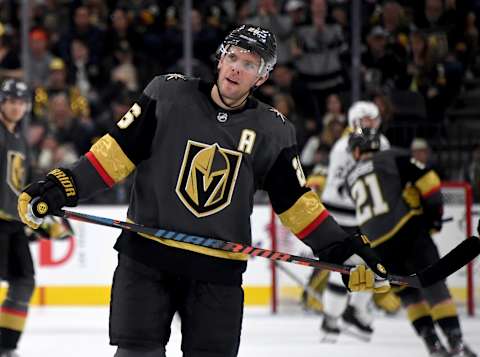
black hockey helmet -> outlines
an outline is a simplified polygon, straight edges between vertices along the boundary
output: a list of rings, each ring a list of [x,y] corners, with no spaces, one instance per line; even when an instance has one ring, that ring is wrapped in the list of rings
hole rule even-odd
[[[348,146],[350,151],[352,152],[358,147],[361,153],[372,152],[378,151],[380,148],[380,136],[378,130],[371,128],[357,128],[349,135]]]
[[[219,60],[221,56],[226,53],[230,46],[237,46],[257,54],[261,57],[262,63],[259,72],[262,75],[270,72],[276,64],[277,56],[276,50],[277,48],[275,36],[270,30],[262,28],[258,26],[248,25],[242,25],[235,29],[228,34],[220,46],[217,51],[217,57]]]
[[[7,79],[0,85],[0,103],[3,102],[8,98],[15,98],[22,99],[29,102],[29,92],[26,83],[20,80],[14,79]]]

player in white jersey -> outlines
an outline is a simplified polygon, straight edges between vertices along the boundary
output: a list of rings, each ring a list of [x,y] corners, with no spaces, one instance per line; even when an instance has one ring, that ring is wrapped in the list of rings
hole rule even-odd
[[[348,149],[348,139],[352,130],[358,127],[367,128],[379,128],[381,124],[381,119],[378,108],[374,103],[366,101],[357,101],[350,108],[348,112],[348,120],[349,126],[344,134],[335,144],[330,153],[327,177],[322,196],[322,202],[342,228],[348,232],[355,232],[358,228],[355,212],[355,204],[351,199],[345,186],[346,173],[354,166],[355,161]],[[340,332],[339,322],[342,316],[344,328],[365,340],[369,340],[373,331],[371,327],[371,316],[368,312],[368,304],[371,299],[371,293],[351,294],[350,298],[347,290],[342,282],[341,273],[330,273],[328,283],[323,295],[323,307],[324,317],[321,327],[323,342],[335,342]],[[381,135],[381,150],[389,149],[390,144],[387,138]]]

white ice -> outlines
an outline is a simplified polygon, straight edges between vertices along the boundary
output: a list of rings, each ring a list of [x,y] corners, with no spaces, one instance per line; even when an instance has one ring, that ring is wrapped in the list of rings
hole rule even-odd
[[[375,333],[371,343],[362,342],[347,336],[342,336],[337,344],[323,344],[319,342],[319,316],[300,313],[271,315],[264,310],[258,310],[249,308],[245,312],[241,344],[239,357],[323,357],[428,357],[421,342],[414,334],[409,324],[403,316],[391,317],[378,317],[374,322]],[[21,357],[57,356],[80,357],[113,356],[115,348],[108,345],[108,309],[103,307],[99,308],[66,308],[38,307],[32,309],[18,351]],[[472,318],[462,317],[465,339],[476,352],[480,353],[480,318]],[[179,323],[175,320],[172,330],[172,335],[167,350],[167,357],[181,357]]]

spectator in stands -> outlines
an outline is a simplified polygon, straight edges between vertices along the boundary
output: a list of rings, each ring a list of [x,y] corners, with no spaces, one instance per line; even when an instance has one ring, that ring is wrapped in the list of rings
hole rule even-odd
[[[277,63],[284,64],[291,61],[291,55],[290,44],[292,32],[293,30],[291,17],[281,14],[275,0],[259,0],[257,6],[254,16],[247,19],[246,23],[262,27],[270,30],[275,34],[277,41],[277,57],[278,55]]]
[[[56,167],[59,165],[70,165],[78,159],[78,157],[71,143],[66,143],[61,145],[55,137],[51,135],[47,135],[47,137],[42,141],[37,160],[37,165],[38,175],[44,175],[50,171],[52,167]]]
[[[367,37],[367,50],[362,55],[362,65],[363,79],[365,87],[368,92],[384,89],[394,88],[405,72],[406,63],[402,62],[391,49],[387,42],[388,34],[382,27],[376,25],[369,33]]]
[[[116,7],[113,11],[109,19],[108,26],[105,36],[104,59],[113,56],[114,51],[120,42],[127,42],[137,56],[138,55],[143,52],[143,39],[132,24],[132,22],[127,9],[123,7]]]
[[[92,121],[87,118],[83,118],[75,117],[70,106],[68,95],[65,93],[56,93],[49,100],[49,121],[50,129],[59,144],[73,144],[76,154],[79,155],[90,147],[93,143],[93,139],[95,135],[95,128]]]
[[[200,61],[210,69],[214,63],[214,54],[218,46],[217,45],[223,37],[221,30],[206,23],[203,15],[198,9],[192,9],[191,19],[193,42],[193,56]]]
[[[306,3],[302,0],[288,0],[285,6],[285,12],[290,18],[292,25],[292,29],[306,24]]]
[[[100,89],[102,84],[101,70],[98,64],[92,62],[89,48],[86,42],[79,38],[74,38],[71,43],[71,52],[68,73],[68,82],[78,88],[82,96],[87,98],[91,101],[95,101],[97,98],[97,89]]]
[[[107,3],[102,0],[84,0],[83,3],[88,8],[89,12],[90,23],[95,26],[103,30],[106,28],[108,20],[109,13],[109,9]]]
[[[377,105],[380,115],[382,119],[381,129],[383,133],[387,133],[388,129],[392,126],[394,118],[394,107],[392,102],[389,96],[384,93],[386,92],[379,91],[372,93],[372,102]]]
[[[335,93],[328,95],[326,102],[326,112],[323,117],[322,124],[325,129],[329,122],[333,119],[339,122],[344,125],[346,125],[346,118],[342,101],[339,95]]]
[[[324,108],[325,100],[328,94],[341,91],[345,85],[342,61],[342,54],[349,48],[344,40],[340,26],[327,23],[328,4],[326,0],[312,0],[310,8],[312,15],[312,25],[304,26],[296,29],[295,40],[292,49],[292,54],[295,58],[294,62],[298,75],[295,85],[295,98],[298,103],[298,107],[302,109],[304,116],[314,117],[320,123]]]
[[[302,151],[300,156],[302,164],[307,172],[310,172],[311,170],[317,163],[318,156],[316,156],[321,145],[331,148],[340,137],[341,137],[346,125],[346,123],[333,116],[330,116],[326,118],[325,126],[319,135],[311,136],[307,141]]]
[[[455,52],[457,57],[461,62],[464,66],[467,78],[471,79],[475,76],[471,71],[472,67],[475,62],[475,58],[478,53],[479,45],[479,32],[476,23],[477,15],[472,11],[466,15],[465,22],[465,26],[463,30],[464,31],[460,31],[458,41],[455,45]]]
[[[304,121],[297,113],[295,109],[295,103],[293,99],[290,94],[283,92],[279,92],[274,95],[272,103],[273,107],[275,108],[286,117],[294,124],[296,130],[297,140],[297,144],[300,150],[304,145],[307,139],[307,134]]]
[[[132,91],[136,91],[139,87],[137,68],[133,62],[133,55],[132,50],[127,42],[121,41],[118,45],[114,52],[114,57],[115,61],[110,71],[110,77],[113,82],[121,82],[128,90]]]
[[[44,119],[48,117],[49,103],[49,98],[56,93],[67,93],[70,103],[70,108],[75,116],[83,118],[90,118],[91,113],[90,104],[86,97],[82,96],[78,87],[70,85],[67,81],[67,77],[66,66],[63,60],[59,58],[54,58],[50,64],[50,74],[46,84],[35,89],[35,92],[33,106],[33,112],[36,119]]]
[[[31,31],[29,35],[30,57],[29,66],[30,64],[29,72],[30,80],[32,87],[36,88],[38,86],[42,85],[46,82],[49,75],[50,69],[49,67],[53,57],[48,48],[48,34],[44,29],[36,28]]]
[[[9,78],[21,78],[23,74],[22,70],[19,56],[17,50],[13,46],[13,30],[7,25],[0,23],[0,77]]]
[[[444,64],[440,62],[434,62],[430,54],[429,45],[424,34],[418,31],[413,31],[410,36],[411,50],[411,58],[407,68],[407,73],[409,77],[409,89],[421,93],[425,99],[427,111],[427,118],[432,122],[441,122],[444,118],[446,107],[449,101],[446,95],[447,87],[447,78]]]
[[[84,6],[78,6],[74,11],[72,28],[66,33],[61,36],[58,44],[59,48],[58,49],[61,56],[64,60],[69,59],[71,54],[70,51],[72,41],[77,38],[82,39],[87,45],[91,54],[90,59],[92,63],[98,64],[103,55],[103,32],[99,27],[91,23],[89,7]]]

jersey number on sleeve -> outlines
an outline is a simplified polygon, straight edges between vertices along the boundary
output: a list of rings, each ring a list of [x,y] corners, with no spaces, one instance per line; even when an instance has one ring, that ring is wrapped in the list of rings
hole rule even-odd
[[[359,224],[362,224],[374,216],[376,216],[388,212],[389,208],[388,203],[384,200],[378,181],[376,174],[370,174],[358,179],[353,185],[351,190],[353,199],[356,203],[357,211],[357,217]]]
[[[306,180],[298,155],[292,159],[292,165],[295,171],[296,171],[296,175],[300,185],[302,187],[306,185]]]
[[[127,127],[131,125],[136,118],[139,117],[142,111],[140,105],[136,103],[133,104],[133,105],[125,115],[117,122],[117,126],[122,129],[126,129]]]

